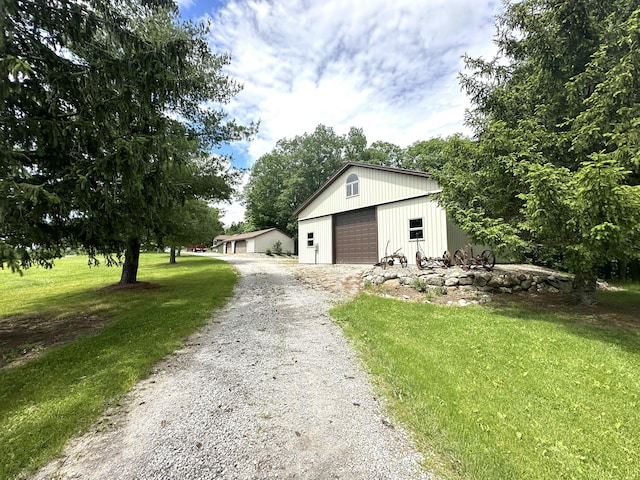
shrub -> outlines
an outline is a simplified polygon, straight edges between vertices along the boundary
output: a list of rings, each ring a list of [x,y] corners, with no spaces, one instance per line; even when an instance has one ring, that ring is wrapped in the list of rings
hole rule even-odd
[[[286,253],[286,255],[290,257],[292,256],[292,252],[289,250],[287,250]]]
[[[281,241],[277,240],[273,246],[273,253],[275,253],[277,255],[282,255],[282,245]]]
[[[428,285],[425,279],[420,277],[418,277],[413,280],[413,285],[412,283],[413,288],[419,292],[426,292],[428,289]]]
[[[265,254],[269,256],[272,256],[273,255],[271,249],[267,248],[265,251]]]

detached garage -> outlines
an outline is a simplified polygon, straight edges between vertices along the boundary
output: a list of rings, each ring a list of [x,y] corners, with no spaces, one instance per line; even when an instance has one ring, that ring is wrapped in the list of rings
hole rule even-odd
[[[280,242],[282,253],[293,252],[294,248],[294,244],[293,239],[283,232],[276,228],[271,228],[263,230],[229,236],[222,235],[214,238],[214,249],[223,253],[231,254],[250,253],[265,253],[267,249],[274,250],[275,243]]]
[[[380,166],[356,163],[347,163],[297,210],[299,238],[299,263],[338,264],[372,264],[377,262],[385,255],[385,251],[390,254],[399,249],[411,260],[419,249],[428,257],[440,257],[445,250],[454,251],[470,242],[463,231],[447,219],[445,210],[439,206],[433,196],[441,190],[428,173]]]

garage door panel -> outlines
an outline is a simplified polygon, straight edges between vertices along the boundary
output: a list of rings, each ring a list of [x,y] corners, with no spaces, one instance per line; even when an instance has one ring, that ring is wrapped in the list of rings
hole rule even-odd
[[[340,214],[337,214],[334,219],[334,227],[335,263],[374,263],[378,261],[377,256],[377,221],[375,208],[369,208]]]
[[[247,244],[246,240],[241,240],[243,241],[236,241],[235,244],[235,253],[246,253],[247,251]]]

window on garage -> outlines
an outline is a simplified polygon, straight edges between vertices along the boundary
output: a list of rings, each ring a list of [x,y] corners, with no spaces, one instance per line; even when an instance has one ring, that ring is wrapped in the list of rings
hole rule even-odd
[[[423,230],[423,218],[418,218],[414,219],[409,219],[409,239],[413,240],[424,239]]]
[[[346,184],[346,194],[347,198],[350,197],[357,196],[359,193],[359,180],[357,174],[351,174],[347,177]]]
[[[314,245],[314,234],[313,232],[309,232],[308,234],[307,232],[307,247],[313,247]]]

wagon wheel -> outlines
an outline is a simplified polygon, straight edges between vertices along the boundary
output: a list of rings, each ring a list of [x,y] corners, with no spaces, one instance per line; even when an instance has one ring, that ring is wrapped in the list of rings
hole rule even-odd
[[[382,257],[379,263],[380,266],[384,269],[388,268],[387,267],[387,257]]]
[[[493,270],[495,263],[495,254],[490,250],[484,250],[480,255],[480,260],[483,267],[487,270]]]
[[[393,258],[389,258],[387,261],[388,266],[393,266],[394,264],[394,260]]]
[[[417,253],[416,251],[416,266],[421,270],[425,268],[423,265],[424,256],[423,255],[419,250]]]
[[[400,262],[402,267],[405,268],[408,266],[408,260],[406,256],[404,255],[403,255],[399,257]]]
[[[459,249],[455,251],[453,259],[454,259],[454,265],[459,266],[463,268],[467,268],[466,262],[467,260],[467,255],[465,251]]]
[[[452,258],[451,253],[447,250],[443,253],[442,260],[443,258],[442,262],[445,268],[446,268],[452,265]]]

